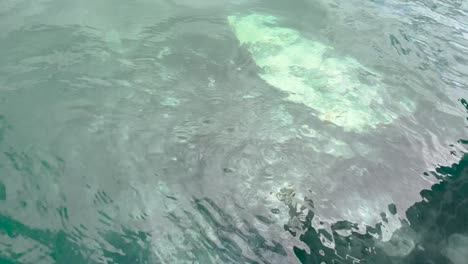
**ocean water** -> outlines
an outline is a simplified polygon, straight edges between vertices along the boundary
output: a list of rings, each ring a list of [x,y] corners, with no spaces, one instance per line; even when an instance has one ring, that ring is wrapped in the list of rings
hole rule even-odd
[[[332,263],[464,263],[468,257],[468,102],[468,2],[460,0],[405,1],[401,0],[300,0],[294,1],[198,0],[121,0],[81,1],[59,0],[1,0],[0,5],[0,263]]]

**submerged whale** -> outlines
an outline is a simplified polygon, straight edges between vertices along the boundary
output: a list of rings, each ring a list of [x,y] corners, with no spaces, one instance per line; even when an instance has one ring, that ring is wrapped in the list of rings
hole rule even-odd
[[[265,14],[254,13],[241,15],[237,14],[228,17],[227,21],[240,45],[248,51],[256,65],[260,68],[259,77],[272,87],[284,93],[287,101],[307,106],[321,121],[331,123],[347,132],[364,133],[392,123],[398,118],[413,113],[416,107],[415,103],[402,94],[395,98],[390,86],[384,83],[384,75],[364,65],[355,58],[342,55],[331,46],[304,36],[297,30],[283,26],[280,18]],[[339,198],[333,196],[332,212],[323,213],[334,220],[347,220],[359,223],[360,227],[371,226],[381,221],[379,213],[386,210],[387,205],[393,200],[389,192],[375,193],[372,200],[362,196],[358,186],[364,186],[358,183],[340,190],[345,190],[348,203],[341,203]],[[356,155],[371,160],[375,154],[367,145],[362,153],[352,153],[359,148],[351,147],[355,143],[344,141],[325,131],[320,131],[320,138],[328,142],[335,153],[334,157],[341,157],[344,161]],[[400,227],[400,221],[396,217],[382,224],[382,240],[387,241],[392,235],[393,231]],[[330,175],[330,177],[317,179],[310,177],[306,181],[316,181],[316,185],[325,185],[320,180],[334,184],[345,179]],[[369,178],[353,180],[365,182],[370,186],[379,181],[377,176],[369,173]],[[296,190],[296,197],[306,196],[305,192]],[[352,171],[363,165],[353,164],[348,170]],[[323,192],[315,197],[329,197],[330,193]],[[317,208],[318,216],[329,209]],[[276,188],[276,193],[280,193],[286,185]],[[327,153],[324,149],[314,148],[316,152]],[[293,171],[296,167],[290,162],[289,166]],[[300,138],[307,143],[307,137]],[[362,171],[367,171],[363,166]]]
[[[405,98],[399,98],[398,102],[393,102],[390,97],[380,75],[368,68],[352,57],[342,57],[335,54],[333,47],[305,38],[297,30],[279,26],[280,20],[274,16],[259,14],[250,14],[243,16],[229,16],[228,21],[241,45],[247,48],[255,62],[262,70],[259,74],[262,79],[275,88],[287,93],[287,99],[292,102],[301,103],[315,110],[321,120],[330,122],[348,131],[360,132],[370,128],[374,128],[380,124],[388,124],[406,112],[412,112],[414,105]]]

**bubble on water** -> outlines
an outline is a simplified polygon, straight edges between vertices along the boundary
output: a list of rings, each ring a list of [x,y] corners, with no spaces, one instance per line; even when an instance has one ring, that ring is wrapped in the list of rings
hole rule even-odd
[[[216,80],[214,78],[210,77],[208,79],[208,87],[210,88],[214,88],[216,83]]]
[[[158,53],[157,57],[158,59],[162,59],[167,56],[171,54],[172,51],[171,50],[169,47],[164,47],[164,49],[163,47],[159,53]]]
[[[166,97],[162,99],[161,104],[161,105],[166,106],[178,106],[180,104],[180,100],[174,97],[169,97],[171,96],[167,97]]]

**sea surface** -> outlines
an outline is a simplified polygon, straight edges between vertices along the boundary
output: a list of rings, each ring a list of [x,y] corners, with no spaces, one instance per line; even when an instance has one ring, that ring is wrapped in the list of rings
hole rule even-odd
[[[91,264],[222,263],[430,263],[465,264],[468,257],[468,54],[468,0],[199,0],[0,0],[0,264],[87,263]],[[291,72],[283,69],[298,69],[314,59],[316,47],[328,47],[319,71]],[[284,60],[268,64],[261,60],[272,58],[268,46],[255,46],[247,40],[268,36]],[[275,22],[266,23],[255,32],[249,24],[240,30],[232,20],[247,17],[274,17]],[[300,50],[290,43],[274,43],[275,31],[299,36]],[[297,78],[314,78],[322,82],[317,86],[306,86],[304,96],[295,94]],[[367,123],[361,118],[368,113],[373,119]],[[344,100],[347,95],[360,95]]]

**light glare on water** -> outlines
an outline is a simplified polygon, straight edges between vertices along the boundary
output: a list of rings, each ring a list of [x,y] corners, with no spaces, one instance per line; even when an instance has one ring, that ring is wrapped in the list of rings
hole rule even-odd
[[[468,6],[462,1],[291,1],[201,1],[171,0],[101,1],[11,0],[0,2],[0,263],[336,263],[413,263],[417,259],[463,264],[468,231],[462,221],[464,212],[450,209],[453,204],[466,204],[466,172],[467,62]],[[456,219],[448,225],[437,225],[447,219]],[[441,204],[446,208],[431,214]]]

